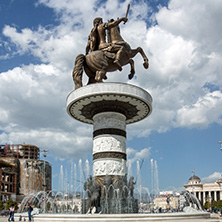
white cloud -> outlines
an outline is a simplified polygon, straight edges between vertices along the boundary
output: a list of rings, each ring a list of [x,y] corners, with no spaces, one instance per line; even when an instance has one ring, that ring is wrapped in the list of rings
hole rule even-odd
[[[211,6],[209,1],[180,1],[171,0],[169,4],[168,8],[164,7],[156,14],[157,25],[148,29],[144,43],[149,55],[150,67],[146,73],[138,66],[139,69],[136,74],[137,78],[132,81],[133,83],[143,87],[149,91],[153,98],[153,111],[150,117],[142,122],[129,127],[130,136],[135,134],[141,136],[149,135],[152,129],[163,133],[173,127],[205,127],[215,122],[221,124],[221,100],[222,78],[221,79],[222,67],[221,63],[222,55],[221,50],[222,48],[220,35],[221,29],[221,23],[215,19],[214,15],[221,17],[222,15],[217,13],[222,4],[214,0]],[[219,28],[218,32],[211,32],[213,26],[216,30]],[[212,85],[216,90],[209,87],[205,85]],[[203,23],[207,19],[207,24]],[[199,21],[203,18],[203,22]]]
[[[150,155],[151,147],[147,148],[143,148],[143,149],[139,151],[132,148],[127,148],[128,162],[129,160],[130,164],[134,163],[135,161],[143,159],[147,159]]]
[[[218,172],[214,172],[214,173],[208,176],[209,177],[205,177],[200,181],[203,183],[208,183],[215,182],[220,179],[222,178],[222,173]]]
[[[185,106],[178,110],[178,122],[180,126],[191,127],[199,127],[197,126],[203,127],[207,127],[210,123],[215,122],[222,124],[222,118],[221,114],[222,106],[222,93],[219,91],[215,91],[211,93],[210,92],[206,94],[203,98],[199,98],[197,102],[189,107],[190,106]]]
[[[180,35],[187,39],[191,39],[195,41],[200,43],[200,47],[201,47],[203,51],[211,51],[213,50],[220,51],[219,49],[222,45],[221,37],[222,33],[222,24],[218,21],[221,21],[222,17],[221,13],[222,7],[222,2],[219,0],[214,0],[210,1],[206,0],[198,0],[194,1],[190,0],[185,1],[181,0],[171,0],[169,3],[168,8],[163,7],[156,16],[159,25],[163,28],[167,30],[176,35]]]
[[[132,156],[133,155],[137,152],[135,149],[131,148],[127,148],[126,151],[128,157]]]
[[[137,159],[147,159],[150,155],[150,153],[151,147],[147,148],[145,148],[140,151],[135,154],[137,155],[135,155]]]
[[[81,135],[75,136],[75,132],[70,132],[70,133],[53,129],[37,129],[39,130],[22,131],[16,132],[12,132],[9,134],[0,134],[0,141],[6,141],[10,144],[18,144],[23,143],[30,144],[34,144],[41,148],[45,148],[49,149],[51,155],[56,156],[60,158],[69,158],[78,159],[82,157],[86,157],[90,153],[92,145],[92,140],[90,134],[86,135]],[[84,130],[88,131],[87,129]]]
[[[131,176],[133,175],[133,164],[137,161],[141,160],[148,159],[151,153],[150,154],[151,148],[151,147],[147,148],[144,148],[140,150],[131,148],[127,148],[126,153],[127,151],[127,161],[128,171],[128,175]]]

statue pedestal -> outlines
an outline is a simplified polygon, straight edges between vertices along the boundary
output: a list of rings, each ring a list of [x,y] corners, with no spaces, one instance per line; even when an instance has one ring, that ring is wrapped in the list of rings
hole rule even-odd
[[[121,83],[96,83],[79,88],[70,93],[67,99],[67,112],[71,117],[84,123],[93,124],[93,176],[102,189],[102,198],[105,196],[104,191],[104,181],[106,174],[112,178],[112,185],[114,189],[121,189],[125,186],[127,186],[127,181],[126,177],[127,173],[126,164],[127,160],[126,149],[126,124],[129,124],[140,121],[150,115],[152,111],[152,98],[148,92],[139,87],[133,85]]]

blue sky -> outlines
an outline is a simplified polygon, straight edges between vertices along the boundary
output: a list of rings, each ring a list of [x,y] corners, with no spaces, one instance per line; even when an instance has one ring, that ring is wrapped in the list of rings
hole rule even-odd
[[[89,0],[80,1],[70,0],[10,0],[1,0],[0,5],[0,112],[0,144],[31,143],[42,149],[49,149],[47,160],[53,165],[53,189],[60,189],[64,184],[59,183],[60,173],[62,165],[64,181],[69,181],[69,186],[74,185],[73,177],[75,163],[79,179],[79,162],[81,158],[83,170],[87,159],[92,165],[92,126],[83,124],[71,119],[66,112],[66,97],[74,88],[71,76],[75,57],[80,53],[84,53],[88,35],[92,27],[92,22],[95,17],[101,17],[106,21],[111,18],[117,18],[125,15],[127,4],[131,4],[128,23],[120,25],[122,36],[133,48],[140,46],[144,49],[150,60],[150,66],[148,70],[143,69],[140,55],[135,56],[136,77],[132,80],[126,79],[129,69],[126,65],[121,73],[108,73],[108,81],[119,81],[137,85],[147,90],[153,96],[153,112],[146,120],[127,126],[127,147],[128,159],[132,164],[133,175],[137,174],[137,162],[142,163],[141,174],[142,185],[151,189],[152,178],[151,173],[151,159],[157,162],[158,170],[158,181],[160,190],[180,190],[192,174],[192,169],[205,182],[215,181],[220,178],[222,170],[221,162],[222,156],[218,142],[222,140],[222,44],[221,40],[222,32],[222,2],[218,0],[170,0],[152,0],[148,1],[112,0],[103,1]],[[84,77],[84,83],[88,80]]]

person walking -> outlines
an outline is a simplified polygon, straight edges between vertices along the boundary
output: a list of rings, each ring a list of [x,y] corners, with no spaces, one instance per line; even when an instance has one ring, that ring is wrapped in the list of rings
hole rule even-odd
[[[30,222],[31,220],[31,213],[33,209],[31,205],[32,204],[28,204],[28,217]]]
[[[10,209],[9,210],[9,216],[8,221],[14,221],[14,212],[15,208],[14,205],[11,205]]]

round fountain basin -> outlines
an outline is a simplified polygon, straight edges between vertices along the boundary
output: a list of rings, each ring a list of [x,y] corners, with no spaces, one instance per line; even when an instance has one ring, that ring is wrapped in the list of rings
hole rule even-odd
[[[181,221],[185,222],[189,221],[196,222],[210,221],[210,215],[209,213],[200,211],[201,212],[191,213],[185,213],[181,212],[177,213],[170,213],[148,214],[43,214],[35,215],[34,217],[34,221],[36,222],[40,222],[44,221],[53,222],[57,221],[60,222],[66,221],[81,222],[90,222],[94,221],[101,222],[111,222],[118,221],[125,222],[123,221],[132,222],[137,222],[141,221],[145,222],[156,221],[165,221],[170,222]],[[19,214],[14,215],[17,221],[19,217]]]

